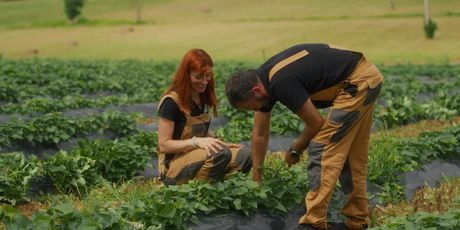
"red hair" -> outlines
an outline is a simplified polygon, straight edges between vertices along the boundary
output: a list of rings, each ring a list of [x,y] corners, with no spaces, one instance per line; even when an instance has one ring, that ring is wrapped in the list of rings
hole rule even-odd
[[[178,68],[175,73],[172,84],[171,84],[163,95],[163,96],[167,94],[172,91],[175,91],[179,96],[180,101],[178,106],[180,110],[186,113],[190,113],[191,109],[192,99],[191,100],[192,89],[190,75],[191,72],[197,72],[201,74],[204,74],[210,70],[213,66],[213,62],[209,54],[207,54],[204,50],[200,49],[190,49],[184,56]],[[217,104],[217,100],[214,89],[215,85],[214,76],[212,75],[208,83],[204,92],[200,93],[200,99],[203,104],[212,107],[214,111],[214,115],[217,115],[216,110]]]

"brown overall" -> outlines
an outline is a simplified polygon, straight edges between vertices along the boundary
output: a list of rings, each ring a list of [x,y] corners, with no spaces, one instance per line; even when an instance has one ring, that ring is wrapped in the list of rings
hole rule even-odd
[[[169,185],[182,184],[192,179],[219,181],[224,179],[225,175],[237,171],[241,171],[245,173],[249,172],[252,166],[251,150],[247,147],[237,148],[225,148],[209,157],[205,149],[198,148],[187,152],[177,153],[171,153],[167,154],[163,153],[158,154],[159,158],[158,165],[160,176],[164,183]],[[179,140],[185,140],[194,137],[206,137],[208,133],[206,124],[210,122],[210,117],[207,112],[197,116],[192,116],[188,113],[184,113],[186,120],[186,124]],[[179,98],[177,93],[173,91],[162,98],[159,105],[161,105],[165,99],[169,97],[179,104]]]
[[[383,77],[374,64],[368,61],[363,57],[349,76],[339,84],[310,95],[311,100],[325,101],[329,100],[334,101],[326,117],[326,122],[320,131],[311,141],[308,147],[308,174],[310,190],[307,194],[305,199],[307,211],[299,220],[299,224],[310,224],[317,227],[327,229],[327,223],[326,216],[331,194],[338,180],[340,181],[343,191],[347,196],[347,200],[340,213],[347,217],[346,226],[351,229],[360,229],[368,223],[368,203],[366,191],[366,185],[368,154],[369,138],[372,121],[372,113],[376,99],[380,92],[382,85]],[[285,59],[273,67],[269,77],[270,81],[274,73],[288,64],[309,54],[305,50]]]

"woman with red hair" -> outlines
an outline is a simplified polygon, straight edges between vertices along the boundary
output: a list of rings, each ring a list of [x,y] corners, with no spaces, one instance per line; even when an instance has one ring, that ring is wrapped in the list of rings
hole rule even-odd
[[[214,116],[217,116],[217,101],[214,89],[215,83],[212,70],[213,62],[211,58],[203,49],[192,49],[185,54],[176,72],[172,83],[161,98],[158,111],[159,119],[158,138],[159,156],[158,167],[161,179],[167,185],[182,184],[192,179],[215,181],[221,181],[229,173],[236,171],[248,172],[252,166],[251,150],[243,145],[225,143],[218,139],[213,137],[209,129],[210,122],[209,109],[212,108]]]

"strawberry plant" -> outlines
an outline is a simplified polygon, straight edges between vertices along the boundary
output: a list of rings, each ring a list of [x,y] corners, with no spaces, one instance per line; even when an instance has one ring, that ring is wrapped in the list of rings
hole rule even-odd
[[[29,180],[38,172],[39,168],[33,164],[33,162],[26,160],[25,156],[21,153],[8,153],[4,154],[0,154],[0,168],[2,168],[0,175],[0,202],[7,202],[13,204],[24,201],[28,201],[26,194],[28,187]]]
[[[452,230],[460,228],[460,208],[454,208],[445,213],[436,213],[418,212],[412,215],[404,217],[395,217],[389,218],[383,226],[379,226],[371,229],[377,230],[406,229],[452,229]]]
[[[100,183],[101,178],[94,166],[96,162],[95,160],[87,157],[75,155],[69,155],[66,151],[62,151],[43,162],[41,167],[42,167],[44,175],[50,177],[55,188],[62,193],[72,193],[80,195],[87,193],[87,192],[90,187]]]
[[[26,122],[15,120],[8,123],[0,124],[0,146],[10,146],[27,142],[32,143],[40,144],[44,146],[52,146],[62,141],[65,141],[73,137],[80,137],[86,135],[90,132],[94,132],[98,131],[102,133],[105,129],[111,131],[120,136],[131,134],[137,132],[136,125],[136,116],[112,111],[107,111],[102,114],[97,116],[90,115],[79,119],[75,119],[64,117],[59,113],[50,113],[38,118],[34,118]]]
[[[408,139],[385,138],[380,140],[375,140],[371,143],[369,155],[369,180],[381,186],[383,191],[380,195],[384,202],[401,200],[404,196],[404,192],[399,183],[399,174],[403,172],[409,172],[417,169],[423,164],[435,159],[455,157],[459,156],[460,142],[460,127],[458,125],[439,132],[425,132],[421,134],[416,138]]]
[[[79,142],[78,147],[72,154],[77,156],[80,155],[95,160],[95,164],[94,167],[101,176],[110,181],[117,182],[117,181],[129,179],[135,176],[139,171],[144,169],[147,163],[154,154],[151,152],[155,149],[152,148],[151,151],[147,151],[141,146],[129,142],[116,140],[114,141],[89,141]]]
[[[8,206],[4,207],[0,207],[0,216],[7,229],[24,229],[28,230],[39,229],[102,229],[117,229],[122,230],[139,229],[140,223],[134,223],[126,221],[117,210],[108,207],[95,211],[97,212],[79,211],[70,201],[53,205],[46,212],[36,211],[32,214],[31,218],[28,218],[23,215],[17,210]]]

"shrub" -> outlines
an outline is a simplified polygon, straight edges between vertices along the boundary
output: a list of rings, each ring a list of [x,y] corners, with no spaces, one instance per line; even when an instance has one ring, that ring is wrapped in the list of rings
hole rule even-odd
[[[426,37],[429,39],[433,39],[434,37],[435,32],[437,29],[437,23],[436,23],[430,19],[429,18],[428,23],[425,23],[424,28]]]
[[[84,4],[84,0],[64,0],[65,6],[65,12],[67,16],[67,17],[70,21],[74,22],[77,17],[81,14],[81,9],[82,9]]]

